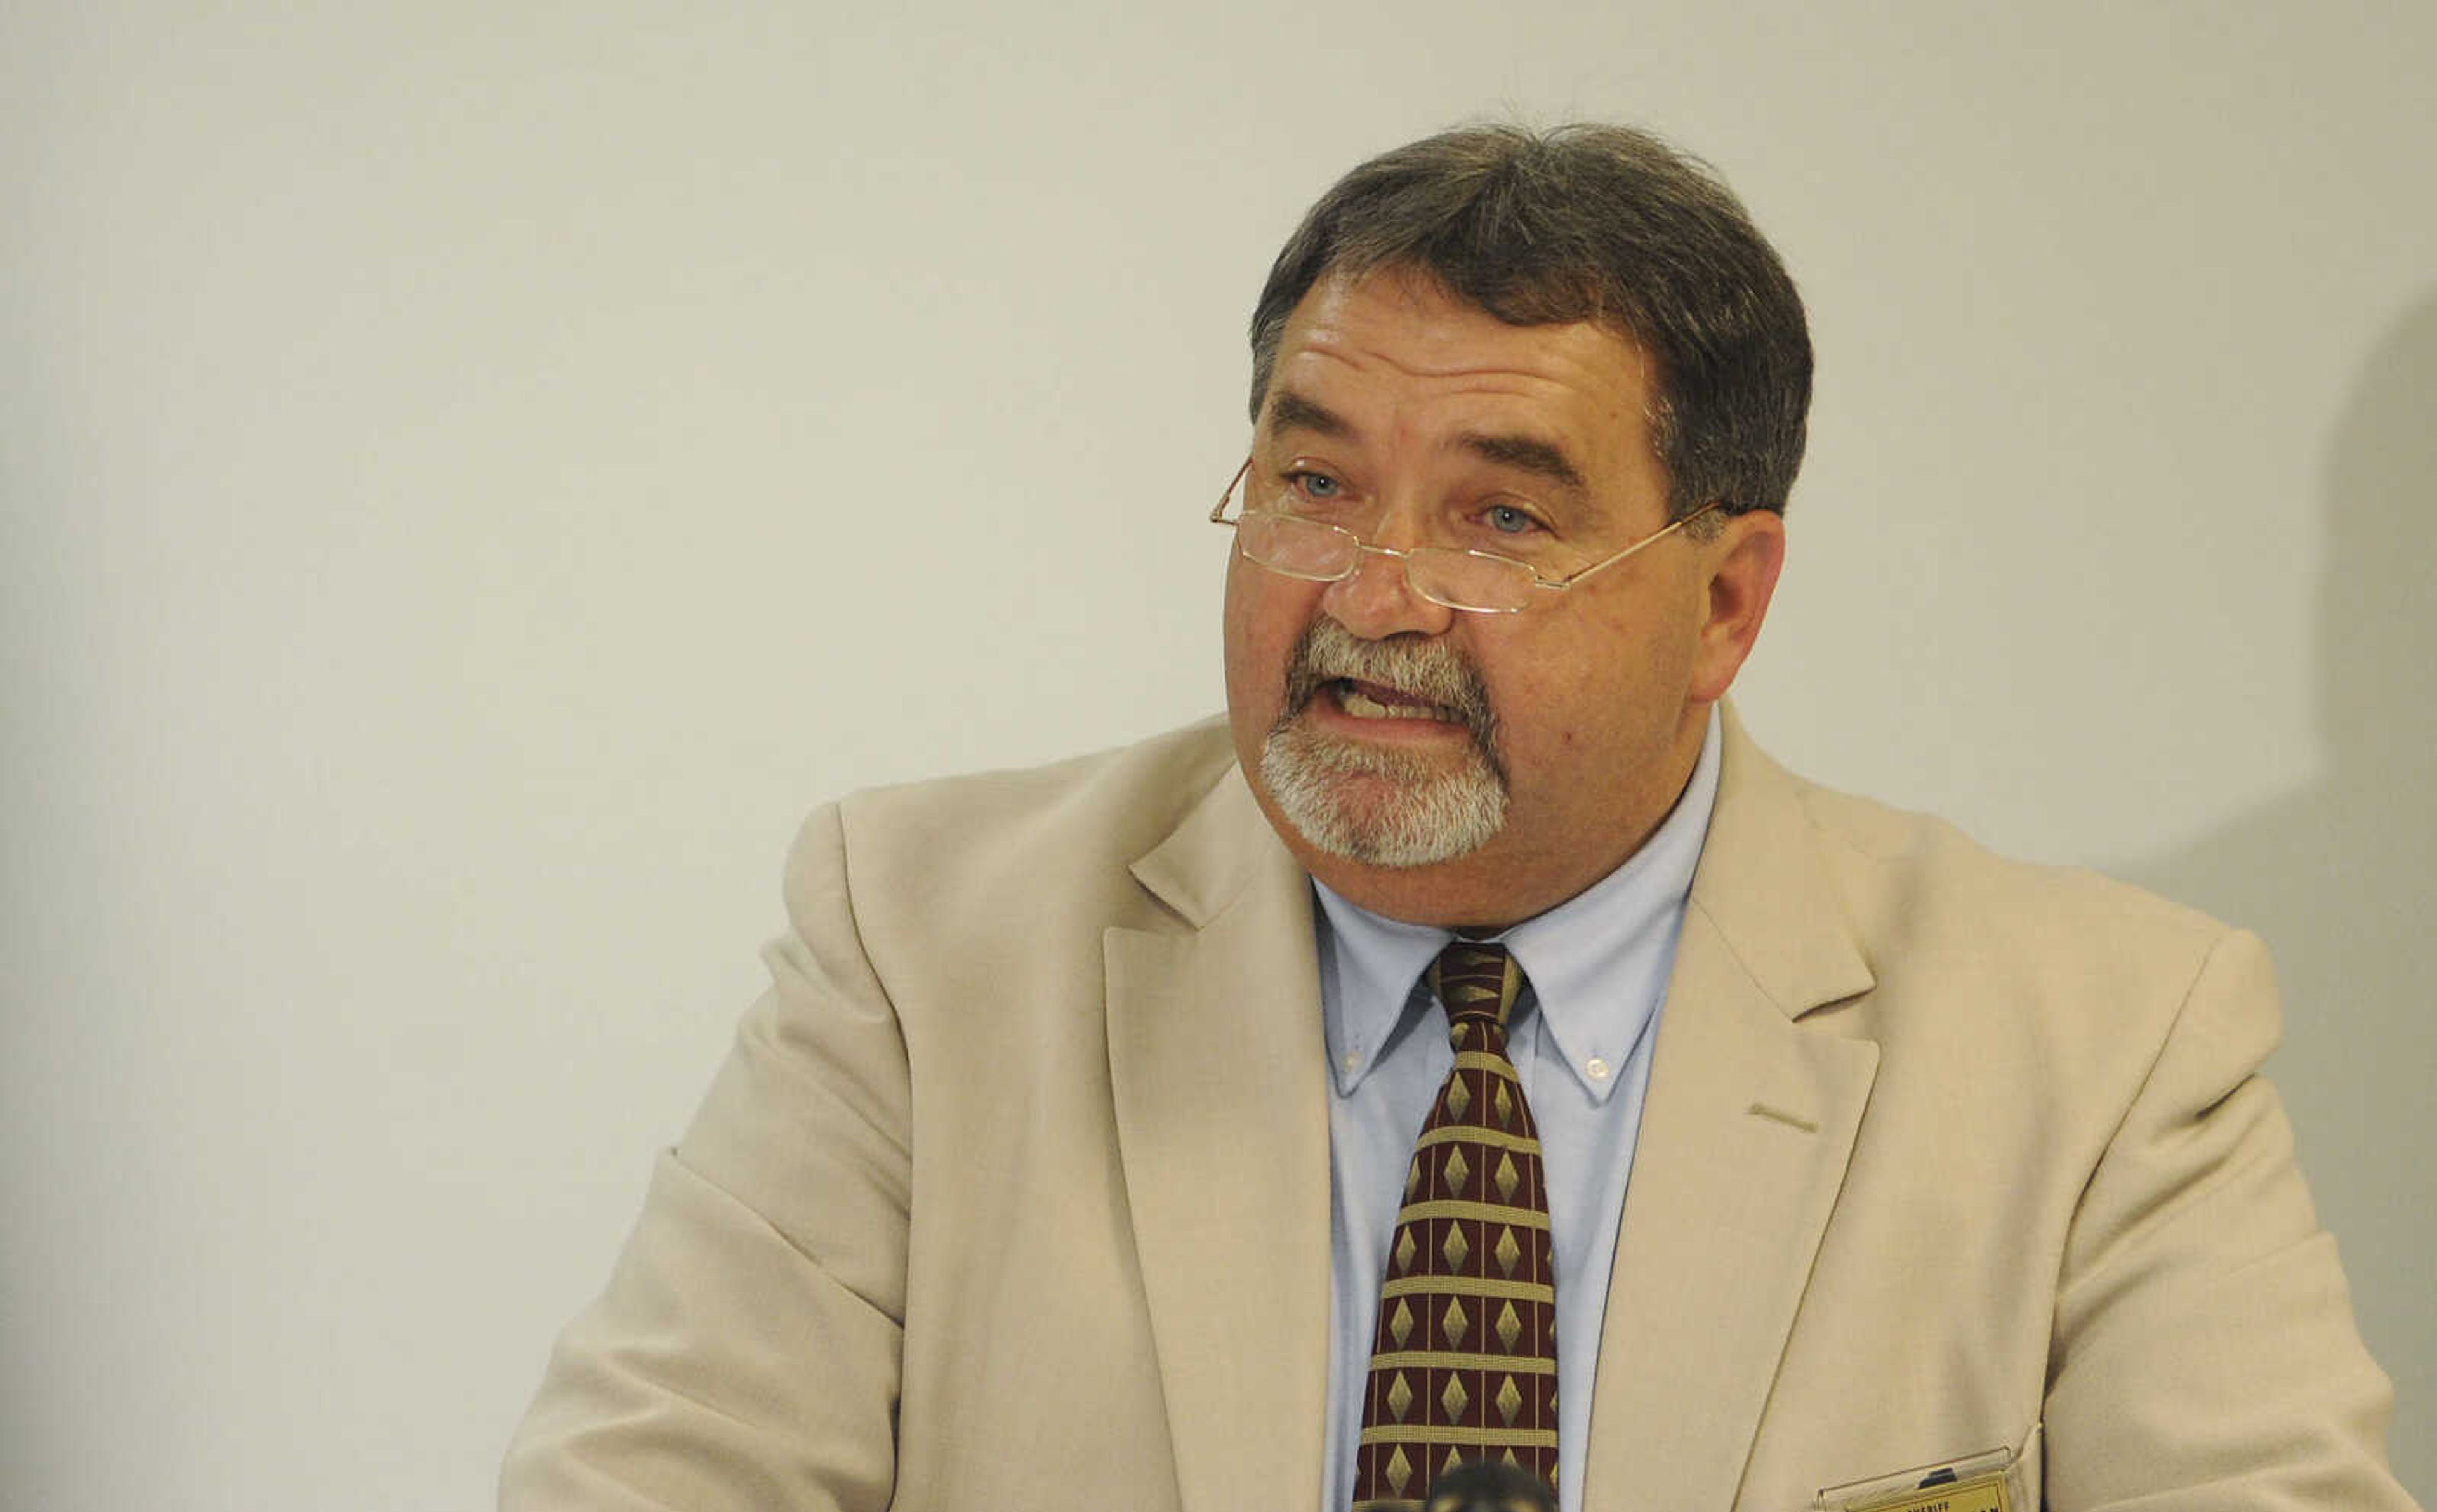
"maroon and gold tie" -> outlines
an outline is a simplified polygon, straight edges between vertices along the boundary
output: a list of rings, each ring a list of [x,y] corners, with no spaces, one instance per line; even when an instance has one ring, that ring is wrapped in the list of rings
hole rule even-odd
[[[1455,1063],[1418,1138],[1387,1264],[1367,1384],[1353,1500],[1353,1509],[1418,1507],[1429,1483],[1458,1464],[1485,1458],[1515,1464],[1555,1486],[1557,1443],[1553,1265],[1546,1191],[1537,1133],[1506,1048],[1505,1024],[1524,980],[1504,947],[1458,940],[1440,954],[1427,977],[1447,1016]]]

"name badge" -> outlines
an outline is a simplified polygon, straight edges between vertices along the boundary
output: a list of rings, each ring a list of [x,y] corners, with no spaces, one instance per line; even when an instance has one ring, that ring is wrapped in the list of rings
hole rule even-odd
[[[2012,1450],[1996,1449],[1946,1464],[1929,1466],[1822,1490],[1814,1503],[1815,1512],[2035,1512],[2035,1504],[2022,1494],[2019,1457]]]

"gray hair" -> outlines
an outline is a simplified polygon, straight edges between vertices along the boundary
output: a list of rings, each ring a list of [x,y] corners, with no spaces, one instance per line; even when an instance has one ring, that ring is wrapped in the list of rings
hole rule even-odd
[[[1633,340],[1653,361],[1657,392],[1649,416],[1656,451],[1669,477],[1671,512],[1678,518],[1715,499],[1725,513],[1783,510],[1804,448],[1813,359],[1801,301],[1781,261],[1714,171],[1641,130],[1581,123],[1540,132],[1509,124],[1460,127],[1376,157],[1349,172],[1314,205],[1277,256],[1254,312],[1252,412],[1257,424],[1289,315],[1321,278],[1409,268],[1427,273],[1456,297],[1513,325],[1598,322]]]

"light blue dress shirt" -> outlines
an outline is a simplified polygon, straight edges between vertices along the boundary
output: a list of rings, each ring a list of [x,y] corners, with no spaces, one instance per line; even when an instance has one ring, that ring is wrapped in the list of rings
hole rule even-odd
[[[1510,1017],[1509,1049],[1538,1129],[1551,1204],[1555,1263],[1560,1512],[1579,1509],[1598,1347],[1616,1242],[1649,1074],[1657,1015],[1715,796],[1721,735],[1714,709],[1692,777],[1670,815],[1645,844],[1614,872],[1570,900],[1499,934],[1530,983]],[[1442,1015],[1419,978],[1453,933],[1391,920],[1359,909],[1314,881],[1322,996],[1331,1075],[1332,1283],[1330,1377],[1322,1512],[1345,1512],[1352,1486],[1378,1294],[1414,1140],[1453,1060]]]

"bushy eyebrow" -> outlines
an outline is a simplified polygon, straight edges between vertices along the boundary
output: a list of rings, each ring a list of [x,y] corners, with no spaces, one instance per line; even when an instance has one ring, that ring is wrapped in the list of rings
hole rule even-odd
[[[1484,460],[1545,478],[1578,494],[1587,493],[1587,486],[1579,469],[1559,446],[1531,436],[1467,433],[1458,438],[1459,444]]]
[[[1343,438],[1351,435],[1353,427],[1343,417],[1291,389],[1281,389],[1272,396],[1267,420],[1273,428],[1307,430],[1330,438]]]

